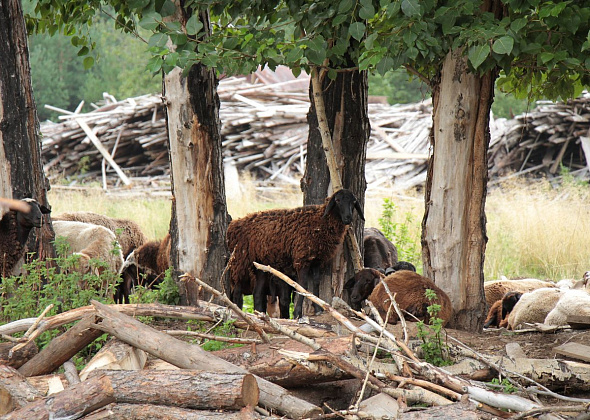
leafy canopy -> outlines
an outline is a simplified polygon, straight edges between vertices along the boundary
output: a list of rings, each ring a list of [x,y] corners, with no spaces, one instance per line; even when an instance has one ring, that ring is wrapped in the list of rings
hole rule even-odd
[[[93,46],[84,32],[100,12],[110,13],[120,31],[135,32],[138,26],[153,32],[147,43],[153,56],[148,65],[150,72],[168,71],[177,66],[188,68],[197,61],[227,74],[246,74],[263,64],[273,68],[280,64],[287,65],[295,72],[315,66],[325,66],[333,78],[339,70],[356,69],[383,73],[404,66],[428,81],[436,75],[445,56],[452,50],[464,50],[472,71],[483,72],[502,70],[499,87],[523,96],[557,99],[575,96],[590,83],[590,7],[573,1],[509,0],[490,2],[498,8],[495,12],[482,10],[482,0],[286,0],[276,3],[260,0],[248,1],[210,0],[202,1],[186,0],[181,14],[171,0],[97,0],[85,1],[43,0],[36,3],[35,14],[28,16],[28,29],[53,34],[58,31],[72,36],[72,43],[81,47],[79,54],[87,54]],[[198,11],[209,10],[212,28],[205,27]]]

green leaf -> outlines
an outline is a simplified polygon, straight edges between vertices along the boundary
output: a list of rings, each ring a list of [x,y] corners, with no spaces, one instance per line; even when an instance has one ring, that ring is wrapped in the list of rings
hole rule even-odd
[[[333,26],[337,26],[345,22],[348,18],[348,16],[344,14],[339,14],[332,20],[332,24]]]
[[[544,64],[550,61],[555,57],[554,53],[550,52],[544,52],[540,54],[539,57],[542,63]]]
[[[200,20],[198,14],[194,14],[194,15],[190,17],[186,24],[186,33],[189,35],[196,35],[200,32],[203,27],[203,23]]]
[[[165,0],[160,10],[160,14],[164,17],[171,16],[176,12],[176,8],[173,2],[169,0]]]
[[[338,75],[336,70],[331,68],[330,68],[328,72],[328,76],[330,79],[331,80],[336,80],[337,76]]]
[[[373,18],[375,15],[375,9],[372,5],[372,4],[367,5],[369,6],[364,6],[360,9],[359,13],[359,17],[362,19],[368,19],[366,20]]]
[[[494,41],[492,48],[493,51],[498,54],[507,55],[511,53],[513,49],[514,43],[514,39],[509,36],[504,36]]]
[[[94,63],[94,57],[90,56],[87,56],[83,61],[84,70],[85,69],[87,70],[93,67]]]
[[[353,0],[345,0],[341,1],[338,7],[338,12],[339,14],[343,14],[349,11],[352,7],[354,3]]]
[[[376,66],[377,71],[383,76],[385,73],[393,68],[394,62],[393,58],[386,56],[381,59],[381,60]]]
[[[148,5],[149,5],[150,1],[151,0],[129,0],[127,3],[130,9],[135,10],[141,10]]]
[[[89,48],[87,46],[83,46],[78,52],[77,55],[79,56],[83,56],[88,54],[89,52]]]
[[[417,0],[402,0],[401,7],[402,12],[408,17],[411,17],[420,16],[420,8],[419,1]]]
[[[303,53],[304,51],[300,48],[297,47],[292,49],[287,53],[286,59],[287,63],[294,63],[298,61],[303,57]]]
[[[321,66],[326,58],[327,51],[325,48],[315,49],[310,49],[312,48],[305,50],[305,54],[308,59],[313,63]]]
[[[162,17],[159,13],[155,12],[149,12],[151,13],[144,14],[139,22],[139,26],[147,30],[153,31],[158,28],[158,27],[162,21]]]
[[[514,32],[518,32],[525,27],[527,23],[527,19],[525,18],[518,18],[520,19],[515,19],[515,20],[511,22],[510,27]]]
[[[483,63],[490,53],[490,47],[487,43],[482,45],[476,45],[470,48],[468,54],[469,61],[471,62],[472,66],[476,69]]]
[[[165,47],[168,39],[168,37],[166,34],[158,33],[154,33],[150,38],[148,42],[148,46],[151,47],[158,47],[162,48]]]
[[[353,22],[349,27],[349,35],[358,41],[360,41],[363,37],[365,33],[365,24],[362,22]]]

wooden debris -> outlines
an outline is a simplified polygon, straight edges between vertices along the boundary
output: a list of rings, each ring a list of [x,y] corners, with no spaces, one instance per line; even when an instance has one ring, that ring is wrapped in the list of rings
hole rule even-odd
[[[8,366],[0,365],[0,415],[6,414],[17,408],[22,407],[40,397],[41,394],[32,386],[27,382],[25,377],[13,368]]]
[[[86,365],[80,373],[80,381],[86,380],[89,374],[96,369],[111,370],[140,370],[144,367],[147,360],[147,354],[143,351],[120,341],[116,339],[111,339],[108,343],[101,348],[97,353]]]
[[[553,349],[555,353],[580,360],[590,362],[590,346],[572,342],[567,342]]]
[[[568,315],[566,319],[567,324],[573,329],[579,330],[580,329],[590,329],[590,316],[572,315]]]

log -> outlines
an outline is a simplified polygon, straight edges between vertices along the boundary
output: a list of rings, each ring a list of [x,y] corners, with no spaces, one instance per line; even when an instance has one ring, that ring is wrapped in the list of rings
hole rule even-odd
[[[142,370],[147,360],[147,354],[143,351],[133,347],[116,339],[112,339],[106,343],[86,365],[80,373],[80,381],[86,380],[89,374],[96,369],[115,370]]]
[[[53,374],[49,375],[34,376],[26,378],[28,383],[34,387],[41,396],[46,396],[50,394],[52,388],[58,379],[62,384],[62,389],[65,389],[69,384],[64,374]]]
[[[251,373],[284,387],[289,388],[302,386],[314,383],[319,383],[351,378],[352,376],[342,371],[335,365],[322,361],[303,364],[297,363],[286,357],[279,351],[281,348],[293,351],[304,352],[309,351],[307,346],[295,340],[285,340],[277,342],[276,338],[272,345],[257,345],[255,356],[249,347],[240,347],[214,351],[212,354],[247,370]],[[345,354],[351,347],[351,336],[334,338],[316,340],[318,344],[331,353],[339,355]]]
[[[80,383],[81,381],[76,367],[73,361],[71,359],[66,362],[65,362],[63,366],[64,370],[64,375],[70,385],[74,385]]]
[[[81,418],[84,420],[100,420],[104,419],[117,420],[126,420],[130,419],[139,420],[246,420],[260,418],[250,411],[244,409],[238,412],[223,411],[225,412],[213,411],[193,410],[184,408],[158,405],[148,404],[138,404],[112,403]],[[276,419],[276,417],[265,417],[265,419]]]
[[[41,394],[31,385],[27,381],[25,377],[12,367],[8,366],[0,365],[0,415],[6,414],[14,410],[14,409],[22,407],[35,400],[41,397]]]
[[[399,405],[395,399],[384,393],[380,393],[362,401],[359,405],[359,416],[362,418],[374,418],[378,419],[385,418],[397,418],[399,410]]]
[[[96,327],[135,347],[139,348],[159,358],[185,369],[199,369],[204,371],[219,372],[247,373],[247,371],[206,352],[201,347],[176,339],[158,331],[126,315],[120,313],[99,302],[91,301],[102,319]],[[284,413],[294,418],[301,418],[313,416],[322,412],[320,408],[294,397],[285,389],[261,378],[256,377],[260,391],[260,403],[272,409]]]
[[[10,366],[16,369],[20,367],[38,353],[38,347],[34,341],[29,341],[25,346],[11,353],[12,348],[15,346],[15,343],[8,342],[6,343],[0,343],[0,365],[5,365]]]
[[[403,413],[398,417],[401,420],[436,420],[440,419],[451,420],[469,420],[494,419],[498,417],[481,412],[483,411],[478,410],[476,404],[472,402],[465,402],[461,401],[453,404],[442,407],[435,407],[423,410]]]
[[[84,382],[73,386],[62,392],[38,400],[10,413],[4,419],[23,419],[78,418],[95,410],[114,402],[146,404],[150,403],[190,408],[219,409],[239,409],[248,405],[256,405],[258,401],[258,390],[255,378],[249,374],[230,374],[195,372],[196,371],[102,371]]]
[[[33,376],[47,374],[52,372],[97,338],[103,334],[102,331],[90,327],[95,323],[95,315],[90,315],[79,322],[63,334],[55,338],[39,353],[19,368],[19,372],[26,376]]]

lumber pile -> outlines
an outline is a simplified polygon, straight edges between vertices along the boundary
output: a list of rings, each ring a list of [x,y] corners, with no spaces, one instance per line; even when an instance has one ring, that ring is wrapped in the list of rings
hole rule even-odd
[[[420,359],[418,344],[400,339],[387,328],[361,313],[355,313],[377,331],[372,333],[312,294],[309,298],[319,304],[348,334],[327,324],[302,324],[294,320],[274,320],[263,314],[231,314],[227,308],[201,300],[198,307],[181,307],[151,304],[106,305],[93,301],[91,306],[79,308],[47,318],[20,320],[0,326],[2,337],[10,340],[11,354],[28,345],[43,332],[78,321],[39,352],[21,353],[15,365],[9,355],[0,366],[1,419],[44,418],[98,419],[103,418],[197,419],[316,418],[324,411],[333,416],[354,419],[391,417],[400,419],[471,418],[476,419],[507,418],[516,414],[520,418],[548,412],[588,412],[587,400],[568,397],[569,406],[543,406],[536,397],[536,393],[561,397],[548,389],[565,389],[586,392],[590,389],[590,364],[551,359],[503,359],[497,356],[488,358],[464,346],[454,346],[449,353],[456,363],[443,369]],[[213,324],[233,319],[236,327],[258,332],[261,340],[234,338],[235,342],[249,343],[242,347],[207,353],[200,346],[174,337],[194,331],[160,331],[133,318],[145,316],[205,321]],[[318,398],[313,384],[334,384],[353,380],[354,392],[339,406],[320,407],[312,402]],[[112,337],[79,373],[69,359],[104,332]],[[481,371],[493,376],[502,375],[521,391],[519,395],[505,395],[482,382]],[[27,331],[21,339],[9,336],[20,331]],[[414,412],[411,405],[422,405],[420,412]],[[64,374],[55,373],[60,366],[64,367]],[[201,280],[189,278],[201,286]],[[375,359],[377,345],[381,353]],[[288,389],[302,387],[296,393]],[[273,333],[271,340],[264,331]]]

